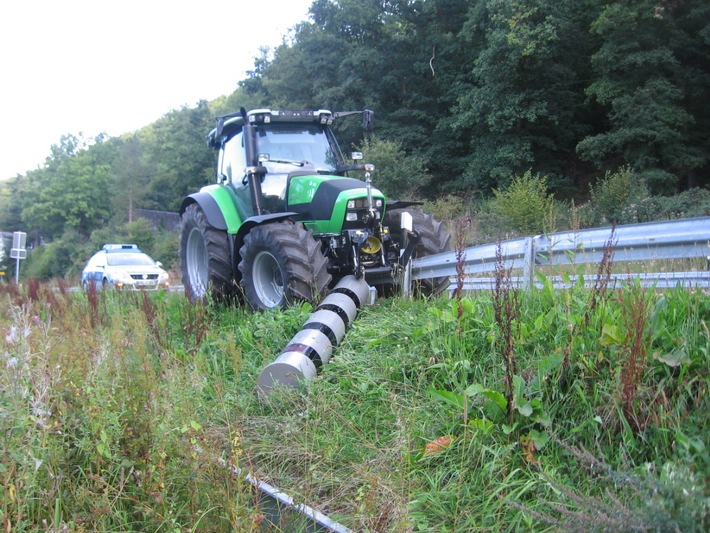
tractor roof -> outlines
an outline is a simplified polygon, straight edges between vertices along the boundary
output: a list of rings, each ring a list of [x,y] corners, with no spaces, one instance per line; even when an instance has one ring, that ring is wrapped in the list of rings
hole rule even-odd
[[[314,123],[326,126],[331,125],[336,118],[359,114],[363,115],[363,128],[367,131],[372,131],[374,124],[374,112],[368,109],[357,111],[344,111],[332,112],[326,109],[312,110],[287,110],[255,109],[248,112],[243,108],[238,112],[216,117],[216,127],[207,134],[207,142],[210,147],[219,148],[223,140],[237,130],[241,128],[245,120],[253,124],[266,124],[274,122],[290,123]]]
[[[240,112],[228,114],[216,118],[217,125],[207,136],[208,145],[217,149],[221,143],[222,138],[241,128],[246,119],[253,124],[268,124],[274,122],[307,123],[316,123],[326,125],[332,124],[334,117],[339,115],[325,109],[315,110],[304,110],[298,111],[290,110],[255,109],[247,112],[243,108]]]

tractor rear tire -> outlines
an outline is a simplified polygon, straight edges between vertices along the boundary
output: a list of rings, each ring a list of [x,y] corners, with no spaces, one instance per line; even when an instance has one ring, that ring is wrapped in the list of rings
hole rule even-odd
[[[189,300],[193,302],[204,302],[210,300],[222,303],[233,303],[238,295],[238,286],[234,280],[231,262],[229,239],[227,232],[213,227],[209,224],[201,207],[197,204],[190,204],[182,215],[182,223],[180,233],[180,262],[185,292]]]
[[[393,239],[402,241],[403,231],[401,227],[401,216],[404,211],[412,215],[413,229],[419,233],[420,239],[415,248],[412,259],[423,257],[449,251],[451,238],[441,221],[437,221],[433,216],[418,210],[401,208],[388,210],[385,216],[384,224],[388,226]],[[414,284],[413,288],[416,294],[427,297],[437,296],[449,287],[451,279],[447,276],[438,278],[417,280]]]
[[[290,221],[283,221],[255,227],[244,236],[244,243],[240,250],[241,260],[238,266],[242,277],[241,282],[246,300],[253,309],[261,311],[276,308],[282,308],[296,301],[316,302],[325,294],[332,278],[327,270],[328,264],[326,257],[322,253],[320,244],[304,226]]]

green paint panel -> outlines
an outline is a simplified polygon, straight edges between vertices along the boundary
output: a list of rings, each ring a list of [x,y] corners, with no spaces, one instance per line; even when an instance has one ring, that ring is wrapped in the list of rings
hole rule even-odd
[[[328,176],[314,175],[316,176],[299,176],[296,178],[292,178],[289,188],[288,199],[289,206],[293,204],[310,203],[312,200],[321,183],[334,179],[334,177]]]
[[[242,223],[242,219],[237,209],[237,204],[241,201],[230,187],[218,184],[214,184],[203,187],[200,192],[209,194],[215,199],[226,221],[228,233],[233,234],[237,232]]]
[[[333,207],[330,219],[320,220],[304,221],[304,224],[316,234],[339,234],[342,230],[347,208],[347,202],[352,199],[361,199],[367,197],[367,189],[364,182],[361,187],[346,190],[339,193]],[[302,176],[293,179],[289,187],[289,205],[311,203],[313,200],[320,185],[325,182],[343,178],[336,176]],[[372,192],[373,200],[380,199],[385,203],[385,197],[379,190],[373,187]],[[379,211],[384,212],[384,207]]]

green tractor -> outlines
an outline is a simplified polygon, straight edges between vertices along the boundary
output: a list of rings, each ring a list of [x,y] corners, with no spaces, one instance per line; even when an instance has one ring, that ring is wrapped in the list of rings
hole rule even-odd
[[[208,145],[218,151],[216,182],[185,198],[181,204],[180,261],[185,290],[190,300],[245,301],[256,310],[283,307],[294,301],[317,301],[345,275],[356,275],[385,295],[394,293],[408,259],[448,251],[450,238],[439,221],[411,207],[419,202],[389,201],[372,185],[370,175],[375,166],[361,163],[362,154],[352,153],[352,163],[346,163],[331,128],[333,121],[348,115],[362,114],[364,128],[369,131],[373,124],[373,111],[290,111],[259,109],[242,111],[217,118],[215,128],[208,134]],[[423,295],[437,295],[449,286],[448,277],[419,281],[416,289]],[[412,216],[412,228],[404,229],[401,222],[404,211]],[[352,172],[364,173],[364,180],[347,177]]]

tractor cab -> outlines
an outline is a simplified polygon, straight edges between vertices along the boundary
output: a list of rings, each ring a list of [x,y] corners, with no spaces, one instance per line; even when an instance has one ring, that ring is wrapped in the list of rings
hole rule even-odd
[[[343,174],[344,158],[329,126],[332,122],[332,115],[329,111],[305,112],[274,111],[261,109],[248,112],[245,116],[229,116],[208,135],[208,144],[219,151],[217,170],[217,179],[219,183],[231,185],[240,199],[241,215],[244,219],[255,215],[288,211],[287,190],[290,178],[294,176]],[[258,168],[259,180],[257,191],[248,175]],[[254,201],[253,194],[260,194],[259,202]]]

